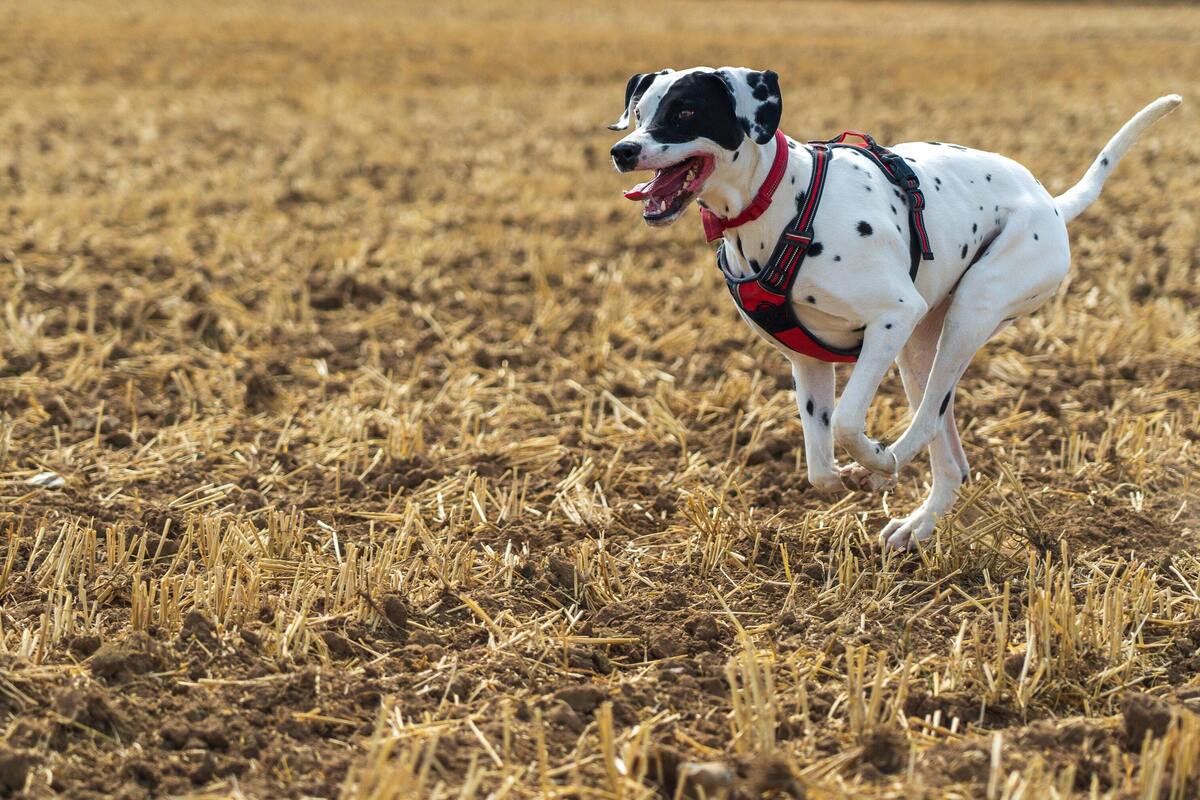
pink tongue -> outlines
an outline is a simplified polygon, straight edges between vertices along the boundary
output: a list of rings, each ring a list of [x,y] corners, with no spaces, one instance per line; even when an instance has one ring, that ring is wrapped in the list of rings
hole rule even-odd
[[[624,193],[624,197],[631,200],[639,201],[656,194],[667,194],[674,190],[687,173],[686,161],[678,165],[656,172],[651,180],[638,184]]]

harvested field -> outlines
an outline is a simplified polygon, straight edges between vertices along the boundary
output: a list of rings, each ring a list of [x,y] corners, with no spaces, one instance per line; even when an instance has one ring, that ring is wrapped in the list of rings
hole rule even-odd
[[[298,3],[176,4],[48,1],[0,6],[0,797],[672,798],[682,768],[713,797],[1007,798],[1200,796],[1200,266],[1199,11],[1186,6],[684,3]],[[735,317],[694,213],[666,232],[646,229],[606,159],[626,77],[635,70],[741,63],[780,72],[786,132],[813,139],[856,127],[889,142],[936,139],[1012,154],[1057,193],[1075,181],[1110,134],[1153,97],[1179,91],[1186,104],[1146,134],[1072,232],[1075,261],[1066,291],[995,340],[970,368],[956,400],[974,478],[922,554],[882,554],[873,541],[885,518],[878,496],[820,497],[806,485],[788,368]],[[872,434],[893,440],[908,410],[893,374],[871,412]],[[907,511],[921,498],[928,473],[922,461],[883,502]]]

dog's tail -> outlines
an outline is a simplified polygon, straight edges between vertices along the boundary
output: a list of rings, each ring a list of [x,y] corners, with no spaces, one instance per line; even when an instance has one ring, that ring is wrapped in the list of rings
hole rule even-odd
[[[1171,94],[1155,100],[1140,111],[1125,124],[1107,144],[1078,183],[1057,197],[1055,201],[1065,221],[1069,222],[1080,214],[1097,199],[1105,181],[1144,130],[1178,106],[1183,100],[1178,94]]]

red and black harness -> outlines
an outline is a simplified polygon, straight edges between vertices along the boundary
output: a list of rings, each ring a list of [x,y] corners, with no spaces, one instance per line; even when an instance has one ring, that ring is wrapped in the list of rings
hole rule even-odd
[[[848,147],[871,159],[904,195],[909,209],[911,262],[910,276],[915,282],[920,262],[934,259],[923,221],[924,199],[917,176],[902,157],[878,145],[869,135],[848,131],[833,139],[808,143],[814,163],[802,209],[784,229],[768,262],[753,275],[741,278],[730,276],[723,243],[717,253],[717,261],[735,303],[756,326],[791,350],[823,361],[850,363],[857,359],[862,344],[847,350],[825,344],[807,330],[797,317],[790,299],[791,290],[814,236],[813,223],[825,185],[833,148]],[[755,220],[765,212],[786,170],[789,147],[783,133],[776,132],[776,156],[767,178],[750,205],[735,218],[723,220],[707,209],[700,208],[707,240],[711,242],[721,237],[723,231]],[[848,142],[853,138],[859,139],[860,143]]]

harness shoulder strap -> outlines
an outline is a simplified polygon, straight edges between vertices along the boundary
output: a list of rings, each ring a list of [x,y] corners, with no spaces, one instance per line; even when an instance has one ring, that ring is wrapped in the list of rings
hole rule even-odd
[[[933,260],[934,256],[924,222],[925,199],[916,174],[903,157],[877,144],[869,134],[853,131],[845,131],[837,137],[827,142],[829,146],[852,147],[872,159],[890,181],[904,193],[909,210],[911,267],[909,277],[915,281],[921,260]],[[857,138],[858,142],[848,141]]]

